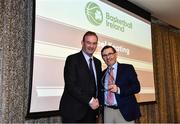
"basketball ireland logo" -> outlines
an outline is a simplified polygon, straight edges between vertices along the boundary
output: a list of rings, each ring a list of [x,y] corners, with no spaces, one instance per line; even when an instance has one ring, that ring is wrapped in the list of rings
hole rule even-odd
[[[85,8],[85,13],[87,18],[90,23],[96,26],[100,25],[102,23],[103,19],[103,14],[99,6],[96,4],[92,2],[88,2]]]

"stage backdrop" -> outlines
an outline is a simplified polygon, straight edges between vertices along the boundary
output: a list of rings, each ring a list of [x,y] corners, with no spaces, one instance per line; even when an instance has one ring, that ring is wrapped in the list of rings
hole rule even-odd
[[[151,37],[151,25],[150,21],[144,19],[109,2],[105,2],[97,0],[75,0],[36,0],[35,34],[33,66],[32,83],[32,90],[30,104],[30,113],[49,111],[54,111],[59,109],[59,104],[64,87],[63,71],[65,60],[68,55],[81,51],[81,43],[82,37],[86,31],[90,30],[96,32],[99,38],[98,45],[95,56],[101,60],[103,64],[103,69],[106,67],[101,57],[100,52],[101,48],[106,45],[111,45],[115,47],[118,53],[118,62],[132,64],[135,68],[139,78],[141,87],[140,93],[136,95],[138,102],[144,102],[155,101],[154,79],[153,72],[152,52]]]

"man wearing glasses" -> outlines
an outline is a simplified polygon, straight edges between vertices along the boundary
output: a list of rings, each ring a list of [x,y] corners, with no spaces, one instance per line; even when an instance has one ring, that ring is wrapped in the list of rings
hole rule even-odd
[[[136,100],[135,95],[136,93],[140,92],[140,85],[135,71],[133,66],[128,64],[121,64],[117,62],[117,53],[115,49],[111,46],[107,45],[107,46],[103,47],[101,51],[101,54],[104,61],[108,67],[103,71],[102,82],[101,99],[101,103],[103,106],[104,113],[103,117],[104,123],[130,123],[134,123],[134,120],[140,117],[141,116],[140,109]]]

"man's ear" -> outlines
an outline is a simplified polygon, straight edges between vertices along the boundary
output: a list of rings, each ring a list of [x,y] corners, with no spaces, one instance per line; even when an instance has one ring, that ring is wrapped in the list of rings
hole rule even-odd
[[[85,44],[84,43],[83,39],[81,42],[81,45]]]

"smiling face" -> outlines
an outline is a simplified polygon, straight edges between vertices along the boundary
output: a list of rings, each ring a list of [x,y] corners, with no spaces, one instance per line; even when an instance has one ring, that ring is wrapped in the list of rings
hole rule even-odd
[[[110,48],[106,48],[108,49],[104,49],[101,54],[102,54],[102,57],[104,61],[108,66],[112,66],[116,63],[117,59],[117,53],[112,50],[114,49]]]
[[[97,47],[97,44],[98,40],[96,36],[94,35],[88,35],[86,36],[85,36],[83,41],[81,42],[82,46],[82,50],[87,54],[90,56],[92,56],[95,51]]]

